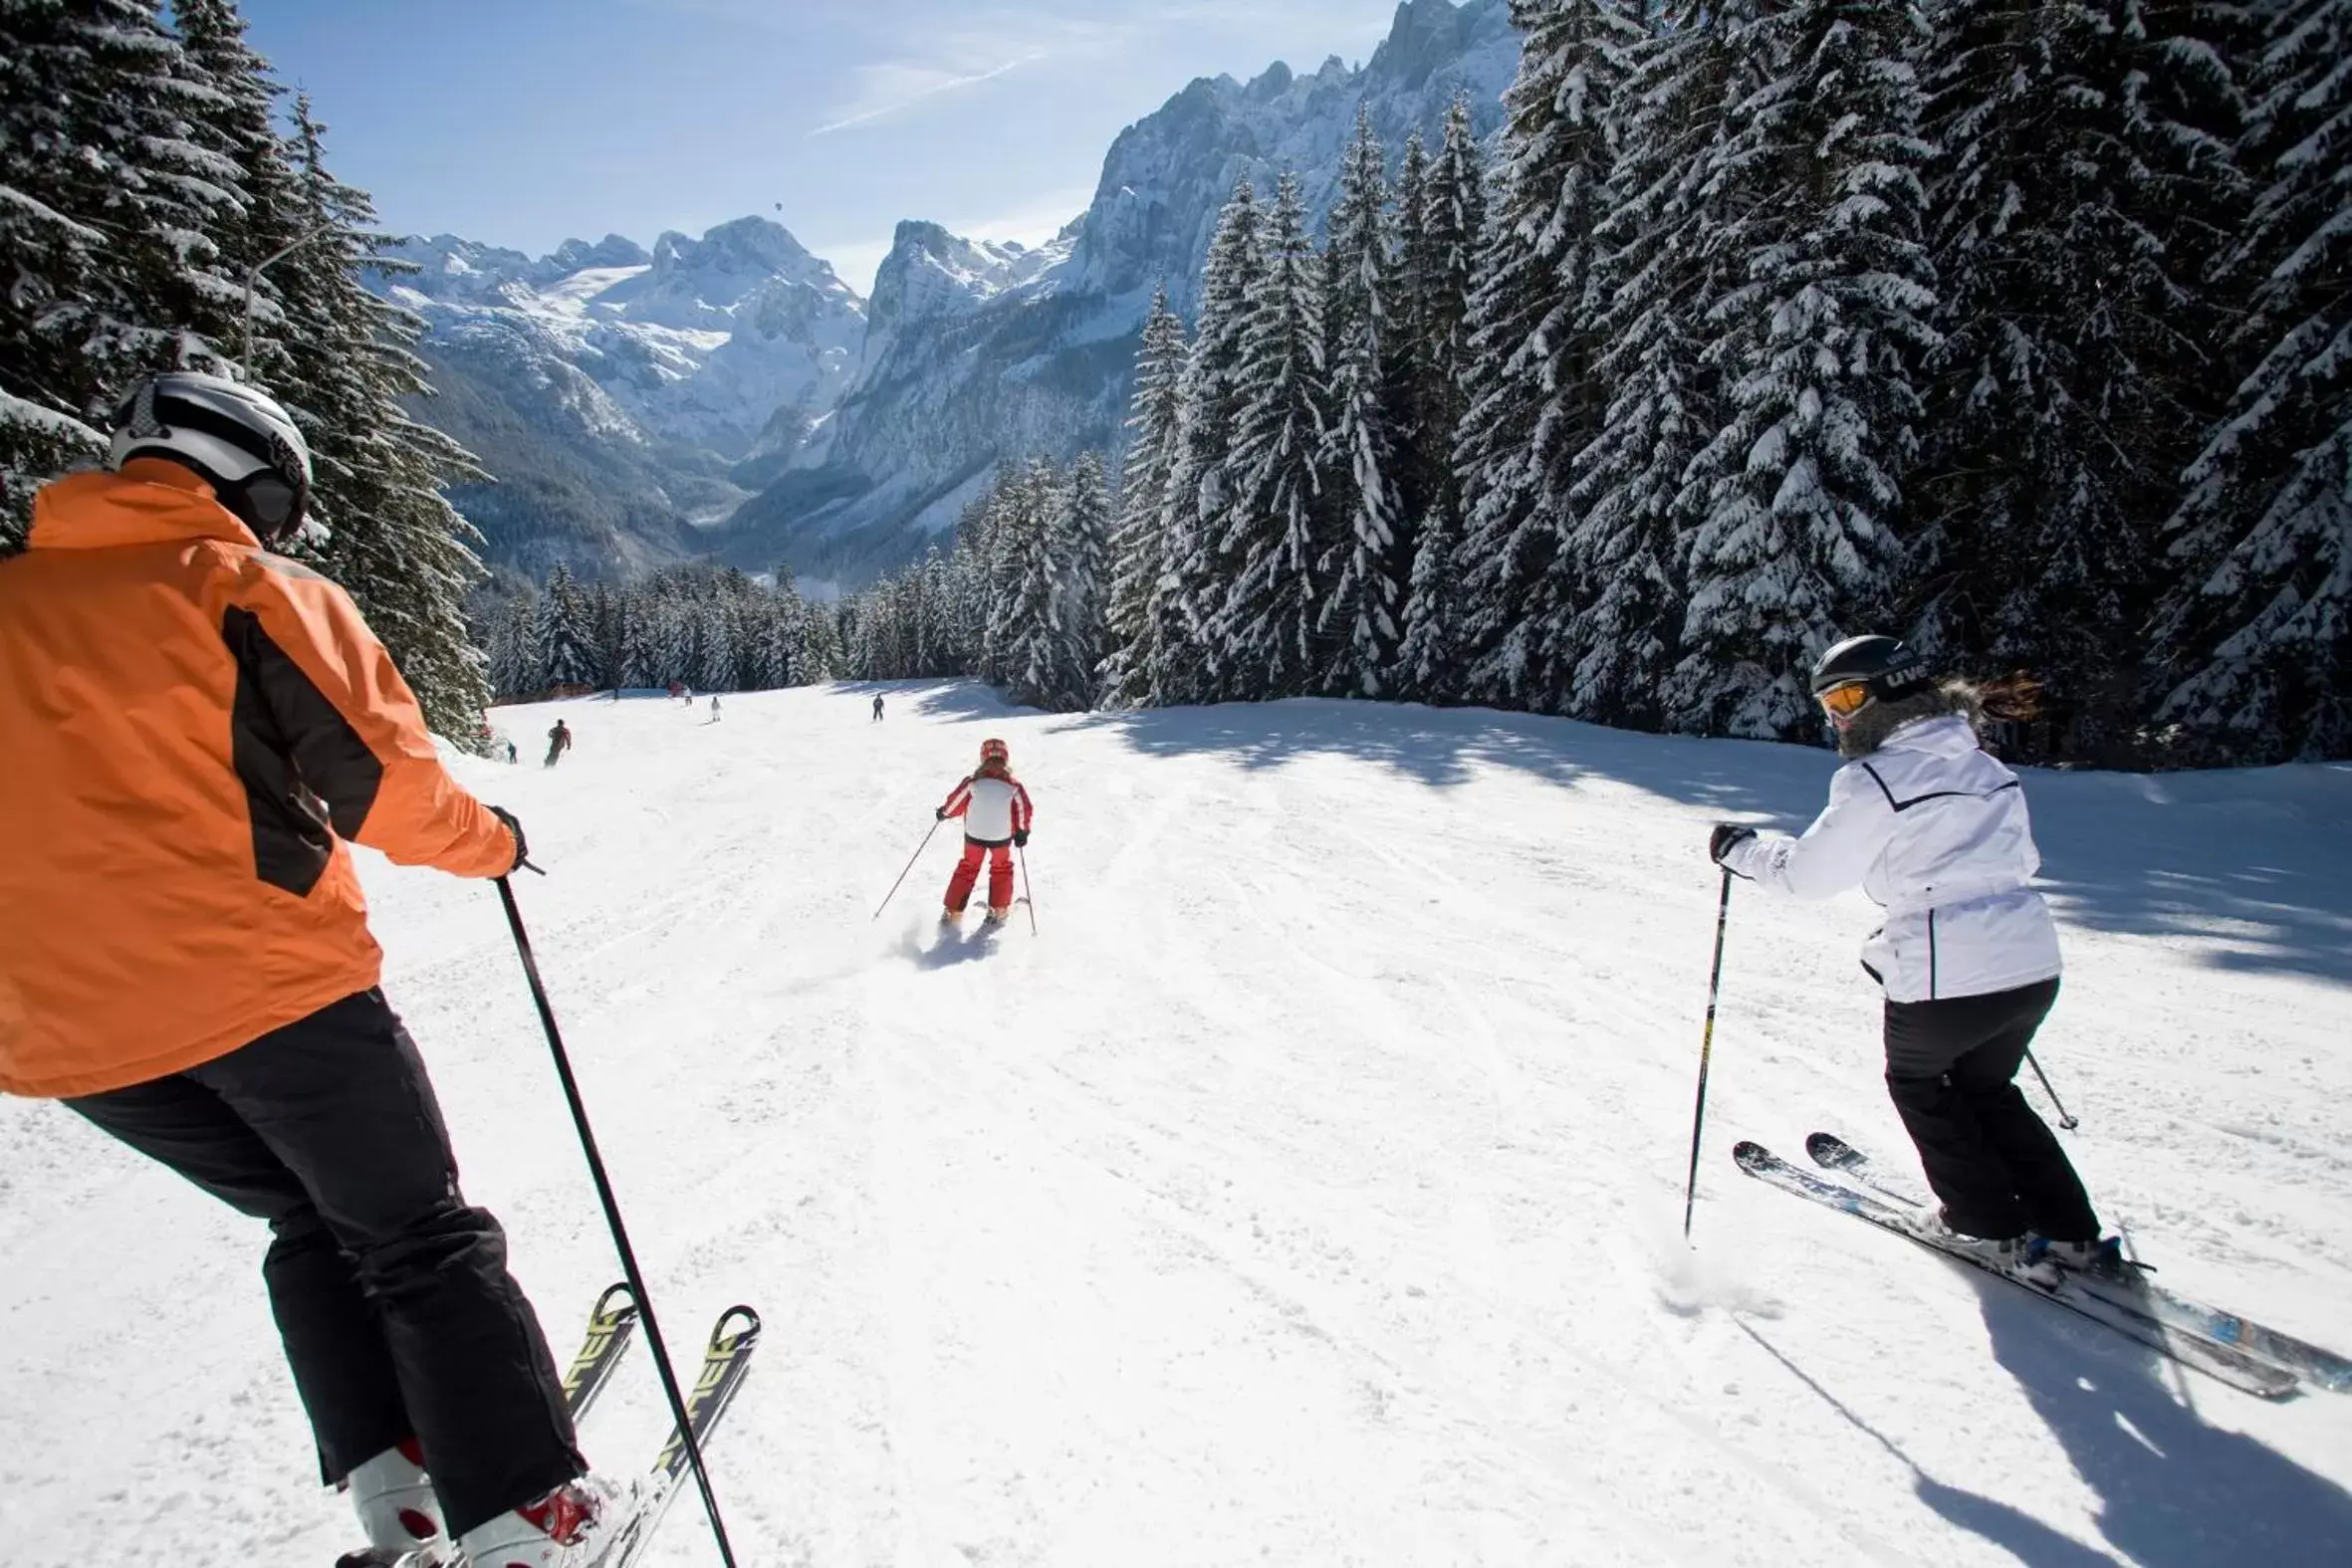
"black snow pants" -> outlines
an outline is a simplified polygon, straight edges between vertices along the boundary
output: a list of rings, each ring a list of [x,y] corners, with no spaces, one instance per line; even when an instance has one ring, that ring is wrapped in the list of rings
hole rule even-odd
[[[2054,1240],[2091,1240],[2099,1235],[2098,1222],[2079,1178],[2052,1133],[2029,1106],[2013,1080],[2034,1033],[2058,997],[2059,981],[2054,978],[2025,987],[1978,996],[1886,1004],[1884,1029],[1887,1087],[1919,1153],[1929,1184],[1946,1209],[1948,1224],[1963,1233],[2003,1239],[2031,1230]]]
[[[507,1268],[505,1234],[490,1213],[464,1205],[447,1134],[419,1052],[378,991],[352,996],[217,1059],[168,1077],[64,1102],[91,1122],[274,1231],[262,1269],[296,1385],[313,1427],[326,1481],[338,1482],[358,1463],[413,1436],[419,1444],[453,1535],[539,1497],[585,1470],[550,1353],[533,1310]]]

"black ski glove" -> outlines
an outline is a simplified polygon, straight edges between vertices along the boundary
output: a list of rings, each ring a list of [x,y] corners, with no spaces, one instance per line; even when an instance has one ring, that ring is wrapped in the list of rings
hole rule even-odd
[[[1712,831],[1709,848],[1711,859],[1719,864],[1723,862],[1725,855],[1734,845],[1755,838],[1757,834],[1755,828],[1741,824],[1725,822],[1717,824]]]
[[[935,809],[935,822],[942,822],[947,819],[948,814],[944,806]]]
[[[1025,847],[1030,837],[1029,830],[1017,830],[1013,836],[1013,842],[1018,847]]]
[[[518,819],[512,812],[501,806],[489,804],[488,809],[508,827],[515,839],[515,856],[509,872],[525,867],[528,863],[528,848],[524,830]]]

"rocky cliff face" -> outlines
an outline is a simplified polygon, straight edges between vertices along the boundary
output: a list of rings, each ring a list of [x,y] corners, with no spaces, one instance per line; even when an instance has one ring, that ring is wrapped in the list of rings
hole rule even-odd
[[[439,396],[422,413],[479,453],[500,482],[457,496],[488,537],[492,559],[537,573],[562,559],[587,571],[620,572],[706,551],[755,569],[786,561],[813,582],[856,583],[911,557],[950,527],[999,461],[1114,446],[1123,417],[1137,333],[1155,285],[1188,311],[1218,212],[1243,174],[1267,189],[1286,167],[1300,174],[1318,224],[1334,196],[1339,159],[1361,104],[1394,158],[1415,128],[1434,144],[1455,94],[1468,94],[1482,135],[1496,126],[1519,54],[1504,0],[1406,0],[1383,43],[1359,69],[1331,59],[1306,76],[1278,63],[1252,81],[1199,79],[1114,139],[1090,205],[1052,242],[1034,248],[961,239],[933,223],[903,222],[866,303],[775,222],[743,218],[695,238],[668,232],[647,249],[621,236],[571,241],[540,259],[447,236],[410,241],[395,254],[419,270],[383,280],[384,291],[424,316]]]
[[[864,302],[777,223],[746,217],[695,237],[665,232],[650,251],[616,234],[594,244],[573,239],[541,259],[448,236],[409,241],[391,253],[417,270],[384,275],[379,287],[428,322],[425,349],[442,395],[423,412],[474,448],[501,482],[462,491],[457,500],[484,528],[493,559],[537,572],[562,559],[585,570],[626,570],[704,550],[701,529],[728,516],[747,495],[785,466],[831,411],[854,370],[864,332]]]
[[[858,370],[823,431],[713,538],[723,553],[747,565],[785,560],[813,577],[857,581],[914,554],[953,522],[998,461],[1113,445],[1123,415],[1135,342],[1152,288],[1162,285],[1187,310],[1219,211],[1243,174],[1268,188],[1285,167],[1301,175],[1317,223],[1335,195],[1339,157],[1362,104],[1394,158],[1415,128],[1434,144],[1457,91],[1469,95],[1481,133],[1493,130],[1519,55],[1505,0],[1410,0],[1399,7],[1389,36],[1358,70],[1331,59],[1307,77],[1278,63],[1253,81],[1199,79],[1113,141],[1091,205],[1052,243],[1034,250],[976,245],[923,222],[902,224],[877,280]]]

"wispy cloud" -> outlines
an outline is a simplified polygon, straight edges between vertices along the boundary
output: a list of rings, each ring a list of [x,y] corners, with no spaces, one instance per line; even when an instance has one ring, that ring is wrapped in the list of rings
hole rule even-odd
[[[1094,195],[1093,186],[1072,186],[1042,193],[996,215],[947,223],[949,230],[969,238],[991,242],[1016,241],[1031,245],[1043,243],[1087,209]]]
[[[856,68],[857,88],[849,101],[833,110],[835,117],[810,131],[809,136],[822,136],[884,118],[925,101],[999,78],[1044,57],[1041,52],[1030,52],[980,70],[913,60],[893,60]]]

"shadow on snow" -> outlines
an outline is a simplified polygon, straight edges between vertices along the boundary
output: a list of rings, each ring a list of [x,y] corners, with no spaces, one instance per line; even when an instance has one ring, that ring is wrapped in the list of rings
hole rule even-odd
[[[2073,1323],[2006,1284],[1954,1264],[1957,1270],[1978,1290],[1995,1360],[2012,1377],[2063,1448],[2079,1480],[2096,1496],[2096,1525],[2111,1548],[2142,1568],[2231,1568],[2252,1562],[2292,1568],[2352,1562],[2352,1493],[2250,1438],[2206,1424],[2195,1401],[2236,1397],[2158,1356],[2091,1325]],[[1743,1318],[1742,1329],[1836,1413],[1914,1470],[1916,1494],[1939,1516],[2008,1552],[2028,1568],[2089,1568],[2116,1560],[2006,1503],[1930,1475],[1897,1443],[1878,1431]],[[2188,1397],[2177,1395],[2167,1379],[2181,1380]]]
[[[2226,968],[2290,973],[2352,985],[2352,765],[2335,764],[2160,775],[2023,770],[2043,856],[2044,887],[2066,920],[2097,929],[2143,936],[2199,938],[2199,961]],[[1456,786],[1482,773],[1511,770],[1571,789],[1587,780],[1613,780],[1712,816],[1734,816],[1799,832],[1819,809],[1838,759],[1826,749],[1618,731],[1561,719],[1478,709],[1306,699],[1268,703],[1072,715],[1054,722],[1053,730],[1107,732],[1145,756],[1221,756],[1246,769],[1269,769],[1313,756],[1352,757],[1438,789]],[[1024,714],[984,687],[956,683],[907,693],[925,718],[982,719]],[[1693,822],[1694,877],[1706,878],[1702,829]]]

